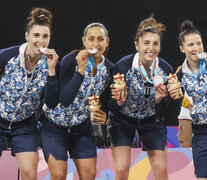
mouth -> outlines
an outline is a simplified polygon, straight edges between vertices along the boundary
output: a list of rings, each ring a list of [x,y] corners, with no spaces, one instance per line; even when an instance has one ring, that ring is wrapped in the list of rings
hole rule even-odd
[[[98,51],[98,49],[97,49],[93,48],[95,49],[90,49],[88,50],[90,54],[96,54]]]
[[[146,52],[146,55],[149,57],[154,57],[155,55],[155,53],[151,52]]]

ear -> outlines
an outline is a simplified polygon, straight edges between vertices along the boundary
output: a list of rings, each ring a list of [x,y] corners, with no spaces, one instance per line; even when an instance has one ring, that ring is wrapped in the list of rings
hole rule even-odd
[[[107,43],[106,47],[110,46],[109,45],[110,40],[111,39],[107,38],[106,43]]]
[[[86,37],[82,36],[82,42],[84,46],[85,47],[86,47],[85,42],[85,38]]]
[[[135,47],[138,52],[139,52],[139,43],[137,42],[135,42]]]
[[[182,53],[185,53],[183,46],[180,45],[179,48]]]
[[[28,32],[25,32],[25,38],[28,43],[29,38],[27,37],[29,36]]]

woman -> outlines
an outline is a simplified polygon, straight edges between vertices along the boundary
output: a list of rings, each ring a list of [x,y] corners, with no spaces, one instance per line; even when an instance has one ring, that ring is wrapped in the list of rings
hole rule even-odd
[[[26,180],[33,180],[37,179],[38,154],[37,150],[38,146],[37,133],[37,122],[35,119],[35,113],[40,104],[40,98],[47,80],[47,75],[54,71],[55,71],[55,66],[58,60],[58,56],[53,48],[45,51],[45,56],[40,50],[40,48],[47,48],[50,42],[51,30],[52,16],[50,12],[43,8],[37,8],[33,10],[32,9],[26,29],[25,37],[28,43],[21,44],[23,45],[5,49],[0,52],[0,68],[2,73],[2,77],[0,83],[0,154],[1,156],[5,138],[7,138],[11,143],[11,151],[16,156],[21,175],[21,179]]]
[[[100,124],[105,124],[107,117],[107,110],[106,106],[108,94],[110,94],[110,90],[109,86],[112,78],[111,75],[113,64],[103,56],[109,44],[108,32],[104,25],[100,23],[93,23],[88,25],[84,31],[82,39],[84,49],[77,52],[72,52],[66,55],[61,61],[60,76],[59,103],[57,98],[54,98],[54,94],[48,91],[44,108],[47,119],[43,121],[43,125],[41,129],[41,136],[44,155],[49,167],[51,179],[66,179],[67,171],[67,153],[69,150],[70,156],[74,161],[80,180],[91,180],[95,179],[96,173],[96,146],[93,134],[91,121]],[[93,118],[90,117],[89,97],[94,96],[92,95],[100,96],[101,108],[92,113]],[[58,90],[58,85],[57,78],[53,78],[57,88],[52,88]]]
[[[199,53],[201,53],[204,51],[201,33],[195,28],[192,22],[185,20],[180,27],[180,33],[178,39],[180,45],[180,49],[186,56],[185,60],[178,74],[181,80],[181,83],[184,89],[187,93],[193,100],[193,108],[191,109],[192,127],[193,134],[192,143],[193,161],[194,159],[195,172],[197,179],[207,179],[207,171],[205,167],[207,166],[207,106],[207,102],[206,98],[207,94],[207,82],[206,59],[206,54],[201,55],[201,58]],[[175,89],[168,89],[173,99],[177,90]]]
[[[110,132],[112,140],[112,152],[115,169],[115,180],[124,180],[128,179],[130,166],[131,146],[136,128],[146,151],[155,177],[155,179],[168,179],[167,168],[167,132],[164,123],[164,113],[168,103],[169,103],[169,99],[167,89],[165,83],[167,75],[172,72],[172,68],[168,63],[158,56],[161,48],[161,43],[162,31],[165,30],[165,26],[161,23],[157,23],[153,16],[140,23],[136,33],[135,42],[137,52],[138,53],[126,56],[116,63],[113,74],[119,73],[125,75],[126,87],[124,96],[120,100],[117,96],[117,90],[112,87],[112,100],[110,103],[110,109],[111,113],[110,117],[111,127]]]

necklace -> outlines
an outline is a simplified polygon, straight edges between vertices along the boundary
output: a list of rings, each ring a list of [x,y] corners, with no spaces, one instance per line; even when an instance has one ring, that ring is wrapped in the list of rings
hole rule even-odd
[[[34,69],[35,67],[36,66],[32,66],[28,52],[28,49],[26,49],[25,53],[28,61],[29,63],[30,68]]]

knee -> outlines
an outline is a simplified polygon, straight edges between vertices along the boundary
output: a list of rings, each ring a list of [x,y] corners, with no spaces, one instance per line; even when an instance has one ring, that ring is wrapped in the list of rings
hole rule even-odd
[[[26,169],[28,170],[20,170],[21,178],[23,180],[36,180],[37,178],[37,171],[33,170]]]
[[[128,176],[129,172],[128,168],[123,168],[125,167],[121,168],[115,169],[115,173],[116,179],[118,179],[122,180],[123,178],[123,180],[128,179]]]
[[[91,168],[93,169],[84,168],[86,169],[79,171],[79,176],[80,180],[94,180],[96,176],[96,169]]]
[[[167,175],[167,165],[163,164],[165,163],[161,163],[158,161],[153,163],[153,168],[152,166],[155,177],[166,177]]]
[[[181,143],[180,141],[180,147],[186,148],[191,147],[192,147],[191,142],[186,141],[182,141]]]
[[[59,171],[61,170],[56,171],[52,170],[54,171],[50,172],[51,178],[51,180],[59,180],[66,179],[66,177],[67,173],[63,171]]]

